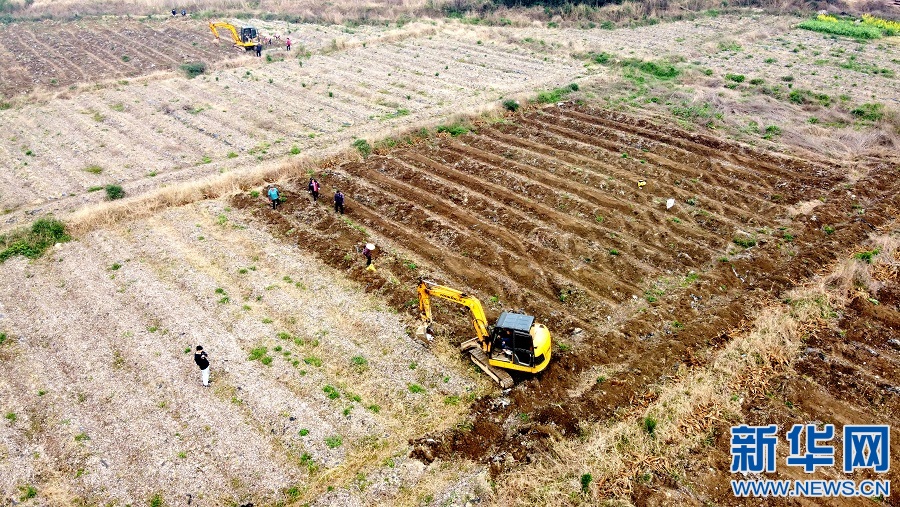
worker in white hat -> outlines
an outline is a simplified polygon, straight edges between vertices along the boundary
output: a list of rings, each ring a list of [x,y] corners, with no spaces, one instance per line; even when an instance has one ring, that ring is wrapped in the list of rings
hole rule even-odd
[[[372,263],[372,253],[376,247],[376,245],[372,243],[367,243],[364,248],[363,252],[362,252],[366,259],[366,269],[371,271],[375,271],[375,267]]]

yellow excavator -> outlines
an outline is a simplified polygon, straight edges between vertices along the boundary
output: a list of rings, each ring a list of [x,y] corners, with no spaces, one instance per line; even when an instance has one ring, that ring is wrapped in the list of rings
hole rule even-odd
[[[230,23],[224,22],[210,22],[209,26],[216,39],[219,39],[218,29],[226,29],[230,31],[233,39],[233,46],[248,50],[252,50],[257,43],[257,39],[259,35],[256,27],[238,27]]]
[[[474,363],[504,388],[512,387],[514,381],[507,370],[537,373],[545,369],[549,363],[551,354],[551,335],[547,327],[534,321],[534,316],[510,312],[502,312],[494,326],[489,329],[483,307],[477,298],[457,290],[425,280],[420,280],[418,287],[418,294],[420,317],[423,322],[416,334],[430,341],[434,337],[430,326],[433,323],[430,298],[436,297],[460,304],[470,309],[476,337],[463,342],[460,347],[463,352],[469,352]]]

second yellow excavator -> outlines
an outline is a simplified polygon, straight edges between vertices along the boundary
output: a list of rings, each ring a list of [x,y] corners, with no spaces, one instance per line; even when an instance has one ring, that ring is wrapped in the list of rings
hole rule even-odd
[[[209,26],[216,39],[219,39],[218,29],[226,29],[231,32],[234,46],[248,50],[252,50],[257,45],[258,32],[256,28],[251,26],[243,27],[238,27],[230,23],[224,22],[210,22]]]
[[[418,291],[420,317],[423,324],[416,333],[432,340],[432,319],[430,298],[433,296],[460,304],[470,309],[476,337],[463,342],[460,347],[463,352],[469,352],[474,363],[504,388],[513,386],[513,380],[507,370],[537,373],[545,369],[549,363],[551,354],[551,336],[547,327],[542,324],[535,323],[533,316],[518,313],[502,312],[494,326],[489,329],[483,307],[477,298],[457,290],[425,280],[420,280]]]

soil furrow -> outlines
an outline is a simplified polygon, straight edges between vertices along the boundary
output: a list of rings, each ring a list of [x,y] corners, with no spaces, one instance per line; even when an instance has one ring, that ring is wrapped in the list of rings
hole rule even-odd
[[[551,188],[525,175],[521,176],[514,171],[505,170],[492,165],[487,165],[444,148],[432,155],[428,154],[435,160],[447,166],[474,176],[485,179],[498,188],[504,188],[523,197],[547,204],[562,212],[568,213],[572,217],[594,217],[594,222],[598,221],[597,217],[610,215],[601,209],[578,206],[578,202],[566,195],[560,195]],[[633,277],[639,279],[643,272],[654,272],[662,261],[658,258],[644,260],[641,254],[647,255],[647,251],[642,249],[644,240],[632,243],[620,236],[618,230],[608,234],[605,240],[597,237],[596,241],[603,244],[608,254],[617,257],[613,250],[620,253],[626,264],[632,259],[639,261]],[[655,222],[664,223],[664,219],[653,216],[653,211],[642,215],[634,210],[624,216],[630,217],[620,221],[631,225],[624,227],[628,234],[643,236],[650,232],[645,222]],[[684,251],[693,257],[702,258],[707,255],[701,247],[695,243],[689,242],[665,232],[666,249]]]
[[[538,430],[534,425],[551,424],[567,434],[576,432],[580,421],[600,420],[613,416],[618,407],[629,404],[667,371],[681,363],[693,364],[706,348],[720,346],[729,340],[730,330],[740,326],[758,304],[777,297],[786,290],[835,261],[847,245],[864,241],[873,227],[879,227],[895,219],[900,205],[900,184],[887,167],[878,167],[856,186],[868,203],[865,225],[851,217],[849,203],[834,199],[816,209],[818,217],[835,217],[835,233],[822,235],[817,222],[799,222],[794,225],[799,231],[796,258],[807,259],[802,263],[796,262],[794,256],[784,256],[777,248],[766,247],[753,256],[734,261],[731,266],[714,266],[691,291],[700,295],[702,306],[695,308],[688,307],[685,296],[655,306],[658,313],[665,311],[683,322],[683,329],[673,332],[677,339],[647,337],[646,333],[655,331],[646,325],[647,317],[639,312],[619,326],[630,340],[620,340],[614,335],[591,335],[571,354],[557,354],[554,365],[541,375],[514,389],[510,406],[504,409],[490,408],[490,400],[482,400],[472,409],[473,425],[494,438],[488,441],[481,439],[474,442],[470,434],[458,430],[413,441],[417,448],[413,454],[421,458],[454,455],[487,461],[498,452],[511,453],[517,462],[528,461],[528,457],[520,451],[523,440],[537,440],[531,446],[541,447],[540,441],[547,439],[547,432]],[[611,362],[624,367],[612,382],[594,386],[562,406],[555,406],[547,401],[567,398],[567,391],[580,381],[579,372]],[[505,432],[498,423],[518,413],[528,413],[533,423],[513,432]],[[729,295],[723,300],[715,301],[715,287],[726,287]],[[845,189],[836,187],[830,194],[840,195]],[[731,268],[742,275],[741,280],[731,274]],[[500,472],[509,463],[491,471]]]
[[[520,265],[532,265],[537,269],[538,260],[547,274],[568,290],[576,290],[592,299],[617,302],[610,292],[635,293],[636,287],[615,281],[610,282],[602,277],[605,273],[594,268],[593,264],[584,269],[572,270],[573,260],[578,266],[576,255],[564,255],[535,242],[523,243],[518,234],[512,233],[505,228],[481,219],[477,213],[472,213],[480,207],[474,202],[458,202],[448,194],[455,191],[449,188],[429,189],[425,178],[417,178],[413,174],[407,178],[382,176],[380,171],[364,171],[353,163],[341,167],[350,174],[370,180],[379,188],[390,187],[393,195],[400,196],[411,206],[436,211],[428,213],[428,220],[439,220],[447,224],[447,229],[458,229],[460,238],[470,230],[487,246],[493,244],[510,259],[505,262]],[[604,285],[608,286],[602,296],[595,291]],[[371,164],[379,164],[374,159]]]
[[[411,152],[398,154],[398,158],[411,165],[425,165],[432,171],[458,182],[463,186],[477,188],[491,197],[512,207],[527,210],[528,214],[540,217],[541,222],[548,221],[554,227],[543,227],[533,232],[538,241],[557,248],[569,248],[565,237],[560,238],[557,231],[562,230],[588,240],[587,250],[579,253],[583,259],[590,259],[591,263],[610,256],[610,250],[631,252],[622,259],[609,260],[615,263],[617,272],[621,274],[623,269],[632,275],[626,278],[637,280],[641,278],[643,272],[654,271],[663,258],[646,249],[638,251],[637,243],[632,243],[627,237],[614,232],[605,233],[576,221],[557,209],[541,204],[542,200],[532,195],[506,191],[511,188],[501,179],[491,182],[489,173],[482,171],[467,171],[458,164],[449,164],[428,157],[424,154]],[[492,184],[484,184],[485,177]]]
[[[625,131],[691,152],[714,156],[724,156],[733,161],[738,166],[764,168],[764,172],[773,174],[784,180],[796,179],[799,175],[813,183],[816,178],[828,176],[827,171],[836,167],[832,164],[819,160],[813,161],[764,152],[716,138],[700,134],[687,132],[670,126],[658,125],[646,120],[608,111],[600,113],[569,109],[562,114],[576,117],[581,120],[598,124],[608,128]],[[752,172],[747,175],[752,177]]]
[[[615,200],[595,190],[589,185],[579,185],[574,181],[551,174],[537,163],[528,163],[504,158],[500,156],[469,145],[459,146],[452,145],[448,148],[467,158],[498,166],[544,184],[551,189],[559,189],[566,190],[564,196],[568,202],[567,210],[575,216],[595,217],[594,211],[598,205],[607,210],[611,207],[630,216],[640,216],[649,222],[666,223],[666,217],[660,214],[661,202],[653,203],[650,196],[639,194],[631,202],[609,206]],[[668,224],[677,239],[682,242],[682,246],[701,244],[706,245],[710,254],[721,246],[719,241],[715,241],[712,235],[700,229],[695,229],[679,223]]]
[[[669,169],[674,177],[684,177],[699,178],[708,174],[713,178],[711,182],[718,186],[726,188],[740,188],[746,192],[765,195],[765,191],[771,187],[771,178],[767,179],[766,174],[755,171],[744,171],[742,167],[722,159],[721,154],[703,154],[651,140],[634,134],[628,134],[609,128],[598,127],[593,124],[555,116],[534,118],[543,125],[552,125],[557,134],[564,139],[569,139],[573,132],[577,137],[577,141],[597,145],[608,150],[607,158],[627,156],[638,158]],[[735,178],[735,171],[741,172],[739,176]],[[634,150],[640,151],[637,155]]]
[[[464,227],[454,225],[454,217],[446,218],[441,214],[427,211],[420,203],[396,193],[385,193],[376,183],[380,179],[369,176],[363,179],[348,171],[344,185],[356,201],[370,208],[373,216],[377,215],[380,223],[387,224],[385,219],[391,218],[402,222],[409,235],[418,230],[431,233],[426,236],[444,245],[443,252],[458,251],[466,255],[468,270],[477,270],[483,273],[492,274],[495,281],[490,283],[488,287],[498,287],[496,280],[504,278],[514,281],[515,286],[528,286],[551,300],[565,290],[576,290],[582,292],[587,308],[581,312],[583,318],[589,318],[592,313],[600,310],[595,303],[604,300],[560,273],[555,276],[550,275],[534,261],[529,261],[509,251],[509,244],[499,249],[491,248],[491,244],[485,241],[485,237],[474,220],[464,220],[470,224]],[[378,229],[384,237],[396,238],[396,232],[379,224]],[[432,207],[443,211],[448,205],[438,199],[430,199]],[[455,218],[463,219],[459,213]],[[423,252],[415,252],[423,256]]]
[[[597,164],[598,155],[590,156],[578,152],[578,144],[557,136],[548,137],[543,135],[535,136],[537,140],[530,140],[510,134],[487,130],[486,135],[496,142],[527,152],[574,165],[578,168],[584,168],[600,179],[599,188],[604,189],[608,187],[621,193],[635,194],[633,183],[644,175],[620,169],[614,161],[610,161],[606,164]],[[678,202],[691,205],[690,214],[699,225],[714,234],[722,234],[725,229],[734,230],[745,225],[727,214],[727,209],[723,209],[722,202],[728,202],[729,197],[727,181],[717,185],[712,183],[719,178],[708,173],[686,173],[694,176],[675,179],[671,184],[667,180],[668,173],[661,173],[659,184],[665,196],[676,198]],[[657,158],[656,161],[662,169],[673,169],[665,158]]]
[[[531,243],[547,244],[558,249],[566,246],[567,255],[574,259],[583,259],[589,267],[601,273],[610,275],[617,272],[605,267],[601,262],[595,262],[593,257],[608,253],[594,245],[594,238],[602,241],[603,235],[570,219],[565,215],[552,209],[535,204],[530,200],[511,193],[494,190],[492,186],[483,185],[481,181],[467,174],[456,171],[427,158],[420,158],[414,153],[395,153],[388,163],[399,164],[415,173],[403,176],[422,188],[427,188],[437,195],[442,195],[467,208],[479,210],[480,214],[529,239]],[[422,165],[426,165],[430,171],[428,178],[417,177]],[[561,235],[547,237],[546,232],[555,228]],[[440,186],[435,187],[434,182],[440,182]],[[635,269],[642,267],[636,264]],[[579,270],[586,266],[578,266]]]
[[[632,179],[637,179],[653,171],[653,162],[662,162],[660,166],[673,172],[678,167],[682,168],[682,177],[703,178],[705,184],[703,188],[708,190],[701,192],[704,196],[715,200],[720,207],[727,208],[730,215],[739,217],[740,221],[746,223],[751,217],[766,213],[777,206],[756,196],[754,191],[749,189],[745,192],[731,191],[732,185],[737,183],[726,173],[706,171],[702,172],[666,158],[649,157],[651,164],[642,170],[645,174],[635,175]],[[628,153],[622,145],[614,143],[610,145],[608,141],[570,129],[553,126],[534,118],[534,128],[557,135],[572,142],[580,143],[592,146],[599,146],[610,154],[617,153]],[[728,198],[719,195],[710,195],[712,191],[725,192]],[[736,205],[728,204],[735,201]],[[709,164],[708,159],[705,164]]]

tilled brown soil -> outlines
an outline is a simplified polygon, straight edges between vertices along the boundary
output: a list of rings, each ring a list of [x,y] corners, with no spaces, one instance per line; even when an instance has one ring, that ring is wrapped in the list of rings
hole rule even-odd
[[[900,285],[900,274],[895,267],[874,272],[880,288],[868,297],[861,293],[851,299],[831,325],[818,327],[808,332],[801,354],[790,370],[776,374],[764,385],[758,387],[743,403],[742,419],[749,425],[777,424],[785,429],[794,424],[815,421],[834,424],[839,428],[847,424],[892,424],[900,410]],[[696,475],[691,482],[698,494],[720,505],[734,504],[736,500],[729,485],[729,480],[736,477],[721,472],[728,470],[731,464],[729,426],[720,420],[710,429],[716,440],[704,460],[696,462]],[[839,474],[839,465],[832,469],[825,467],[819,473],[830,479],[879,479],[897,483],[900,473],[894,466],[886,474],[876,474],[870,471],[856,471],[853,475]],[[661,499],[660,490],[651,486],[639,488],[636,494],[646,503]],[[778,478],[805,479],[802,471],[779,465]],[[900,450],[896,427],[892,427],[890,455],[897,456]],[[841,505],[871,505],[872,498],[849,499],[840,499]],[[768,499],[767,503],[773,505],[797,505],[796,501]],[[898,233],[896,220],[891,226],[880,228],[879,233]],[[843,448],[837,443],[835,459],[837,464],[843,463]],[[898,505],[898,500],[893,496],[881,500],[884,505]],[[778,454],[786,456],[788,451],[784,448]]]
[[[261,198],[235,197],[234,206],[255,209],[278,231],[389,300],[397,308],[415,316],[415,282],[421,276],[436,276],[439,282],[478,294],[493,319],[501,309],[522,309],[550,327],[557,345],[550,368],[535,377],[518,377],[519,384],[503,397],[475,401],[470,421],[457,429],[413,441],[414,455],[426,461],[453,455],[492,464],[494,473],[531,459],[552,437],[578,434],[580,422],[603,420],[644,406],[655,397],[649,387],[682,366],[703,364],[711,351],[727,342],[758,305],[809,277],[899,213],[900,198],[895,170],[886,162],[872,159],[856,167],[866,176],[852,184],[843,179],[846,169],[832,163],[753,151],[743,146],[618,113],[566,104],[518,116],[455,138],[444,137],[355,162],[327,165],[317,177],[324,187],[318,206],[305,197],[306,180],[289,183],[284,190],[288,201],[277,211],[265,208]],[[441,304],[439,319],[453,344],[470,337],[463,312]],[[370,239],[382,246],[375,273],[363,271],[357,247]],[[344,220],[327,207],[335,187],[348,195]],[[606,383],[584,382],[602,365],[617,371]],[[676,200],[668,211],[666,199]]]
[[[72,23],[53,21],[13,23],[0,27],[0,37],[5,42],[0,48],[0,58],[4,63],[4,70],[0,75],[0,97],[10,97],[29,92],[37,88],[64,89],[73,84],[139,76],[160,71],[173,70],[188,62],[202,62],[209,63],[244,54],[224,42],[217,44],[205,22],[178,17],[162,21],[131,21],[96,19],[83,20]]]

